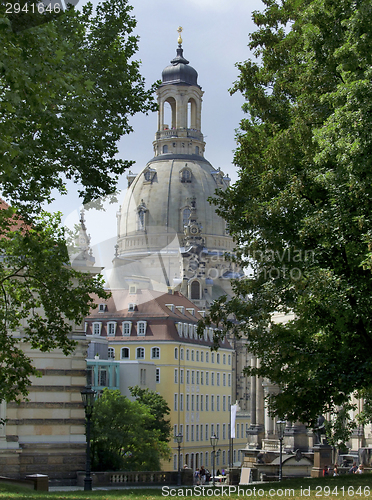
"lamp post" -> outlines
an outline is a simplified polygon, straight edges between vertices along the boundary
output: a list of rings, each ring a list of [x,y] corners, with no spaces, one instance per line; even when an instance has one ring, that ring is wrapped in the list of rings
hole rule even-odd
[[[180,455],[181,445],[183,438],[183,436],[180,432],[177,436],[176,434],[176,440],[178,444],[178,478],[177,485],[180,486],[181,484],[181,466]]]
[[[218,441],[218,439],[216,435],[214,434],[210,437],[210,441],[212,448],[213,446],[213,463],[212,467],[213,481],[213,488],[215,485],[215,449],[217,445]]]
[[[279,481],[283,480],[282,479],[282,446],[285,428],[286,426],[286,421],[280,420],[278,420],[276,424],[278,437],[279,437],[280,445],[279,464]]]
[[[84,479],[84,490],[92,490],[91,464],[90,451],[90,425],[95,399],[96,392],[90,386],[87,386],[81,391],[81,395],[84,407],[86,419],[86,475]]]

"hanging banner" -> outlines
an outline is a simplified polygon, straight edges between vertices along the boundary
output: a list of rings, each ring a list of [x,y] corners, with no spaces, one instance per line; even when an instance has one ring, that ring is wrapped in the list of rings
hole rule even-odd
[[[235,425],[237,408],[237,404],[233,404],[235,405],[231,405],[231,418],[230,433],[230,437],[231,439],[235,439]]]

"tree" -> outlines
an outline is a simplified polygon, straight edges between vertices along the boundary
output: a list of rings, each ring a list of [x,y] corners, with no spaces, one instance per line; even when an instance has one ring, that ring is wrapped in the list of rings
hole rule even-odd
[[[0,4],[0,156],[1,160],[0,189],[4,196],[27,217],[39,209],[44,202],[51,200],[53,188],[63,195],[66,191],[65,180],[70,178],[81,185],[80,193],[84,203],[115,191],[118,178],[133,162],[118,158],[117,144],[120,137],[133,131],[128,118],[134,114],[156,109],[151,90],[146,90],[139,68],[139,62],[132,59],[138,47],[138,38],[132,34],[136,23],[130,12],[133,8],[124,0],[112,2],[106,1],[97,6],[95,15],[91,4],[83,5],[82,12],[72,9],[51,22],[20,32],[12,30],[15,18],[6,13],[6,4]]]
[[[26,395],[31,375],[37,374],[31,360],[24,355],[20,341],[27,340],[32,347],[46,351],[59,347],[67,355],[75,344],[70,338],[72,323],[81,321],[93,305],[91,294],[106,297],[102,280],[74,270],[70,266],[59,217],[39,213],[43,204],[51,200],[54,193],[66,194],[66,178],[81,184],[81,198],[86,202],[114,192],[118,178],[132,162],[118,158],[117,143],[121,136],[132,132],[129,117],[137,112],[145,112],[156,109],[151,90],[146,90],[139,68],[139,62],[133,59],[139,39],[133,35],[135,20],[130,14],[131,9],[126,0],[98,4],[95,14],[91,4],[84,6],[81,12],[72,9],[47,23],[27,29],[16,15],[7,14],[7,4],[0,2],[0,191],[12,206],[2,205],[0,211],[0,304],[1,381],[0,399],[10,400]]]
[[[250,351],[261,359],[260,367],[246,372],[269,378],[281,388],[279,394],[270,398],[272,412],[279,417],[314,425],[319,414],[337,410],[349,402],[351,394],[360,389],[370,390],[372,386],[372,336],[370,306],[372,299],[371,251],[372,245],[372,95],[371,6],[368,0],[290,0],[283,2],[264,0],[267,9],[262,13],[254,12],[253,17],[258,29],[250,37],[250,46],[257,58],[238,65],[240,75],[232,91],[241,91],[247,101],[242,108],[249,115],[241,121],[235,163],[239,168],[239,180],[215,201],[218,213],[227,220],[236,243],[237,262],[248,270],[245,278],[234,283],[234,297],[230,300],[224,297],[214,302],[208,321],[219,324],[222,336],[229,330],[238,336],[247,336]],[[284,324],[277,324],[272,320],[275,312],[293,313],[294,317]]]
[[[149,410],[151,414],[155,417],[155,421],[151,423],[151,428],[155,429],[159,431],[159,439],[168,444],[172,430],[170,420],[165,418],[170,414],[170,409],[165,399],[159,394],[149,389],[143,389],[138,386],[134,387],[129,387],[130,392],[132,397],[135,397],[137,401],[146,406]]]
[[[169,447],[161,438],[161,433],[156,426],[156,416],[151,413],[149,407],[138,401],[131,401],[117,390],[105,389],[95,404],[92,419],[92,462],[95,470],[160,470],[160,459],[169,457]]]

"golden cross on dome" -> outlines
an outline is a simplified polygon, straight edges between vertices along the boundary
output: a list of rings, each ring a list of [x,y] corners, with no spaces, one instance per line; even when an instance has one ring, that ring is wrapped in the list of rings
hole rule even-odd
[[[177,30],[177,31],[179,34],[178,40],[178,44],[181,45],[182,43],[182,39],[181,34],[183,30],[183,29],[180,25]]]

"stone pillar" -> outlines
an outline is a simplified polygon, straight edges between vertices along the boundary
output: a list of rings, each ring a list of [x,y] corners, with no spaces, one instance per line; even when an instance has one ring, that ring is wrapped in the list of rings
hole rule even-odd
[[[332,447],[327,444],[321,444],[319,445],[315,445],[313,449],[314,451],[314,464],[313,468],[311,472],[311,477],[323,477],[323,468],[326,466],[330,466],[332,461]]]

